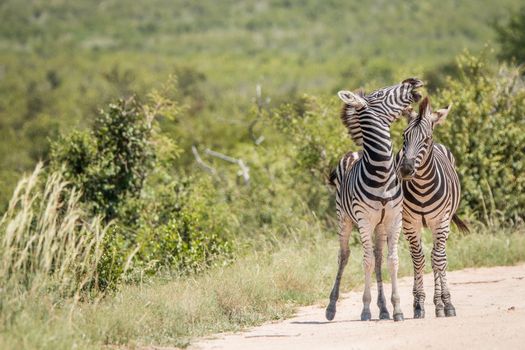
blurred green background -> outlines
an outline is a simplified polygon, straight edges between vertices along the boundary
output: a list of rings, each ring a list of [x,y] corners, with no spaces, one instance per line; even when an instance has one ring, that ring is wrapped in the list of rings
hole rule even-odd
[[[340,88],[374,87],[392,83],[409,75],[421,76],[429,80],[431,88],[442,86],[446,75],[455,73],[455,57],[465,49],[478,53],[486,43],[497,49],[499,44],[494,23],[503,23],[519,10],[520,1],[372,1],[365,4],[360,1],[184,1],[176,0],[130,1],[120,0],[98,1],[51,1],[4,0],[0,5],[0,206],[4,207],[20,174],[33,168],[36,161],[49,158],[49,138],[91,125],[99,109],[115,98],[136,93],[141,96],[165,82],[171,73],[177,77],[178,99],[188,104],[189,108],[179,122],[184,125],[177,136],[186,153],[193,142],[228,151],[245,137],[257,84],[262,87],[264,97],[273,106],[292,101],[305,93],[331,96]]]

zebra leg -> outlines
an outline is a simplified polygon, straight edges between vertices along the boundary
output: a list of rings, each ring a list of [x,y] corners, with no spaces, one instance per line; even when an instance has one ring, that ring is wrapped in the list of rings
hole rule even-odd
[[[373,236],[374,229],[371,227],[369,222],[365,222],[362,220],[358,223],[360,234],[361,242],[363,246],[363,265],[364,269],[365,283],[363,295],[363,307],[361,315],[361,320],[366,321],[371,320],[371,313],[370,309],[371,299],[371,279],[372,273],[374,269],[374,263],[373,240]]]
[[[434,302],[436,306],[436,316],[439,317],[448,316],[446,317],[456,316],[456,312],[451,300],[451,296],[448,287],[446,271],[448,265],[446,253],[446,241],[447,241],[450,228],[450,222],[444,222],[433,230],[434,245],[432,253],[432,258],[436,287],[435,286],[436,293],[434,297]]]
[[[398,289],[398,284],[397,277],[399,265],[398,250],[398,242],[401,229],[401,221],[402,223],[401,213],[399,213],[393,220],[388,227],[387,243],[388,247],[388,266],[390,274],[392,287],[392,292],[391,301],[393,305],[393,315],[394,321],[400,321],[405,320],[400,305],[400,299]]]
[[[377,284],[378,294],[377,304],[379,308],[380,312],[379,319],[390,319],[390,315],[386,306],[386,299],[384,293],[382,278],[382,259],[383,249],[384,243],[386,239],[386,233],[383,226],[378,226],[376,230],[374,246],[375,264],[375,271]]]
[[[336,312],[336,304],[339,297],[339,291],[340,283],[344,269],[347,264],[350,253],[349,247],[348,243],[352,228],[352,223],[350,218],[341,216],[343,215],[341,213],[339,223],[339,241],[340,245],[338,261],[338,269],[336,277],[333,288],[330,295],[330,300],[329,304],[326,309],[326,318],[330,321],[334,319]]]
[[[425,261],[424,253],[423,253],[421,241],[421,225],[407,221],[408,214],[403,214],[403,231],[406,238],[409,243],[410,252],[413,264],[414,272],[414,280],[413,291],[414,301],[413,305],[414,313],[414,318],[425,318],[425,313],[424,305],[425,299],[425,294],[423,282],[423,276]]]

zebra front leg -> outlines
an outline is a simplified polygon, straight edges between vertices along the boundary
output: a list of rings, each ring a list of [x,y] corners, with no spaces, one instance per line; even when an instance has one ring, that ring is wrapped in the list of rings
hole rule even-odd
[[[432,253],[432,265],[434,273],[435,291],[434,298],[434,302],[436,309],[436,317],[452,316],[456,316],[456,312],[451,300],[450,292],[449,292],[446,274],[446,270],[448,265],[446,253],[446,243],[450,228],[450,222],[445,222],[432,230],[434,243]]]
[[[409,214],[404,213],[403,218],[403,230],[405,237],[408,241],[414,270],[414,279],[413,290],[414,302],[413,304],[414,318],[425,318],[425,312],[424,305],[425,299],[425,294],[423,280],[423,276],[425,261],[425,257],[422,249],[421,238],[421,225],[418,223],[412,223],[407,217]]]
[[[371,280],[372,272],[374,268],[374,262],[373,239],[372,235],[374,231],[368,222],[364,223],[363,221],[359,221],[359,228],[361,241],[363,248],[363,262],[365,282],[364,290],[363,295],[363,307],[361,315],[361,321],[367,321],[371,319],[371,313],[370,309],[371,299]]]
[[[387,241],[388,249],[388,266],[390,274],[392,287],[392,292],[391,301],[393,305],[393,315],[394,321],[400,321],[405,320],[400,305],[400,301],[397,277],[399,265],[398,250],[398,242],[401,229],[401,212],[392,221],[391,225],[384,224],[388,229]]]
[[[386,301],[384,293],[382,278],[382,261],[383,249],[384,243],[386,239],[386,233],[382,225],[376,228],[375,241],[374,245],[375,265],[375,271],[377,284],[378,294],[377,304],[379,308],[380,312],[379,319],[391,319],[386,305]]]
[[[339,293],[340,283],[344,269],[347,264],[350,253],[349,247],[348,243],[352,228],[352,223],[350,219],[346,217],[341,217],[339,221],[339,240],[340,246],[338,260],[338,269],[336,277],[333,288],[330,295],[330,301],[328,306],[327,306],[325,315],[328,320],[333,320],[335,316],[336,312],[336,304],[339,297]]]

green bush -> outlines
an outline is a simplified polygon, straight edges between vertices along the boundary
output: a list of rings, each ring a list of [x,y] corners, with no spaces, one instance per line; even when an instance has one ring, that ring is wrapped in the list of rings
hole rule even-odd
[[[435,109],[453,103],[452,110],[444,124],[436,128],[436,139],[450,148],[456,159],[462,187],[462,210],[475,218],[490,224],[497,218],[508,222],[522,222],[525,217],[525,179],[523,175],[525,170],[525,160],[523,156],[525,149],[525,135],[524,131],[525,113],[525,83],[518,69],[506,66],[494,67],[488,63],[488,51],[476,58],[468,53],[459,57],[460,77],[456,79],[448,79],[446,89],[441,90],[436,97],[431,100]]]
[[[115,288],[124,276],[124,272],[131,266],[153,272],[161,268],[179,271],[196,271],[220,261],[227,261],[233,252],[227,238],[228,230],[227,214],[221,211],[221,201],[211,183],[196,178],[190,179],[178,174],[176,161],[179,151],[173,141],[167,138],[154,120],[156,116],[163,116],[165,126],[180,111],[176,102],[171,99],[172,89],[167,84],[162,91],[154,91],[151,95],[151,104],[142,105],[134,98],[119,101],[112,105],[97,118],[91,131],[75,132],[53,143],[51,161],[55,169],[60,168],[72,185],[82,193],[82,201],[91,208],[93,215],[100,215],[112,224],[102,243],[102,254],[97,266],[101,288]]]
[[[114,104],[110,104],[108,110],[104,112],[96,119],[94,129],[90,132],[76,132],[52,144],[51,161],[55,168],[65,167],[65,177],[82,191],[84,201],[93,205],[94,212],[103,214],[107,221],[116,217],[120,206],[127,198],[138,197],[148,172],[153,166],[155,157],[150,140],[151,134],[151,124],[137,100],[133,97],[126,100],[120,100]]]
[[[461,211],[471,218],[489,224],[504,221],[511,224],[522,222],[525,217],[525,178],[523,174],[525,167],[523,156],[525,145],[524,123],[525,119],[525,85],[521,70],[504,65],[498,66],[491,63],[490,53],[487,48],[478,58],[467,53],[460,56],[455,67],[447,67],[441,71],[451,73],[443,87],[430,95],[435,109],[453,103],[452,112],[444,124],[436,128],[436,139],[450,148],[456,158],[462,186],[462,198]],[[346,152],[356,148],[345,135],[345,129],[339,121],[339,103],[334,97],[329,102],[306,96],[291,103],[285,104],[271,114],[270,122],[285,136],[283,148],[290,151],[281,155],[291,157],[295,186],[302,191],[304,200],[308,202],[310,209],[319,214],[333,215],[321,197],[329,195],[322,185],[325,176]],[[401,121],[394,124],[391,132],[395,149],[399,149],[405,122]],[[309,184],[301,188],[299,183]]]
[[[228,240],[229,226],[228,220],[229,215],[217,194],[212,183],[203,179],[182,178],[172,182],[169,186],[158,192],[156,200],[143,209],[142,219],[143,223],[139,229],[136,240],[140,248],[137,255],[137,262],[147,267],[150,272],[154,272],[159,268],[183,272],[198,271],[215,264],[229,261],[233,252],[231,244]]]
[[[516,61],[517,63],[521,63],[525,62],[525,5],[517,13],[513,14],[508,22],[504,24],[496,24],[495,26],[500,46],[499,58],[508,61]]]

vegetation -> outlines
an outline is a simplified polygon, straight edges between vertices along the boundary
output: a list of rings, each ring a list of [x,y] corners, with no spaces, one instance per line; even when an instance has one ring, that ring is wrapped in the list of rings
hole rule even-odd
[[[334,237],[313,229],[308,238],[295,236],[295,243],[276,241],[254,254],[243,257],[227,267],[216,267],[191,278],[157,278],[138,285],[124,285],[119,292],[96,303],[84,303],[75,306],[68,302],[60,307],[53,307],[48,295],[38,295],[42,299],[39,303],[35,297],[23,299],[27,304],[22,306],[20,301],[10,304],[1,311],[2,323],[9,323],[9,332],[0,334],[0,346],[4,349],[35,348],[43,349],[98,348],[106,344],[133,347],[149,344],[184,347],[194,337],[222,331],[234,331],[248,326],[257,325],[269,320],[276,320],[291,316],[298,305],[307,305],[320,300],[327,302],[326,295],[331,286],[336,267],[337,245]],[[468,267],[514,264],[525,259],[525,236],[523,231],[512,232],[506,231],[487,231],[465,236],[451,236],[448,248],[452,270]],[[362,261],[359,246],[354,246],[341,288],[347,291],[363,282]],[[400,247],[400,275],[412,275],[412,267],[407,243],[403,241]],[[430,234],[425,234],[425,252],[429,253],[432,246]],[[425,266],[430,272],[430,263]]]
[[[355,148],[339,121],[340,104],[332,95],[338,88],[373,88],[416,75],[426,77],[434,105],[455,104],[447,122],[437,129],[437,140],[449,146],[456,157],[464,194],[461,209],[475,230],[472,235],[451,234],[448,252],[450,268],[516,263],[525,260],[524,216],[525,197],[523,173],[525,86],[522,71],[514,66],[520,47],[511,35],[521,19],[510,14],[521,5],[514,0],[480,6],[477,1],[440,1],[440,11],[423,2],[374,2],[368,5],[340,1],[295,3],[287,1],[201,2],[194,4],[182,1],[127,2],[57,1],[50,3],[8,0],[0,5],[0,167],[0,348],[97,348],[103,346],[187,345],[192,337],[290,316],[295,307],[325,298],[333,278],[337,248],[333,197],[325,178],[341,155]],[[346,289],[361,283],[360,253],[353,254]],[[411,263],[405,241],[401,247],[401,274],[411,274]],[[404,121],[395,124],[392,133],[396,147],[400,147]],[[501,46],[496,56],[484,43],[500,36]],[[488,22],[505,23],[493,30]],[[361,249],[354,235],[353,251]],[[32,174],[19,177],[36,167]]]
[[[521,155],[525,147],[525,136],[523,132],[525,109],[525,82],[521,76],[522,70],[503,65],[495,69],[487,64],[486,58],[476,58],[470,55],[463,55],[458,61],[461,68],[459,79],[448,79],[447,85],[433,102],[437,106],[445,106],[452,103],[453,107],[450,117],[446,124],[437,128],[437,138],[450,148],[455,156],[460,174],[463,194],[463,210],[476,219],[495,226],[506,221],[522,224],[525,217],[523,209],[525,202],[525,180],[522,175],[525,169],[525,163]]]
[[[29,291],[40,292],[45,288],[55,289],[59,296],[78,296],[84,290],[97,287],[97,266],[103,253],[103,242],[107,228],[103,226],[100,216],[90,217],[79,204],[79,193],[75,191],[68,192],[64,181],[60,173],[53,173],[43,180],[41,175],[42,167],[40,163],[32,175],[22,180],[16,189],[8,209],[0,222],[2,236],[0,277],[3,283],[3,297],[4,307],[21,293]]]
[[[179,159],[187,165],[194,161],[190,149],[193,143],[230,153],[249,138],[247,131],[252,120],[249,112],[257,84],[262,85],[264,96],[273,107],[304,94],[332,96],[338,89],[389,84],[410,75],[425,76],[432,79],[431,86],[442,86],[444,74],[450,74],[446,67],[454,66],[454,57],[465,48],[478,52],[486,42],[497,38],[497,34],[488,24],[496,19],[503,23],[522,6],[519,0],[485,1],[482,6],[476,0],[460,1],[447,0],[436,3],[416,1],[373,1],[365,6],[359,1],[300,2],[274,0],[216,1],[206,0],[193,4],[183,0],[127,1],[123,0],[97,1],[84,0],[43,2],[27,0],[5,0],[0,6],[0,141],[0,208],[5,207],[21,174],[32,170],[36,161],[48,159],[50,149],[49,140],[92,125],[99,109],[118,98],[127,98],[135,93],[143,97],[171,74],[176,74],[179,99],[188,109],[171,136],[184,152]]]
[[[517,62],[517,63],[521,64],[525,62],[525,7],[522,7],[520,11],[512,15],[508,23],[502,24],[497,24],[495,26],[498,36],[498,40],[501,45],[501,50],[499,54],[499,57],[504,60]]]

